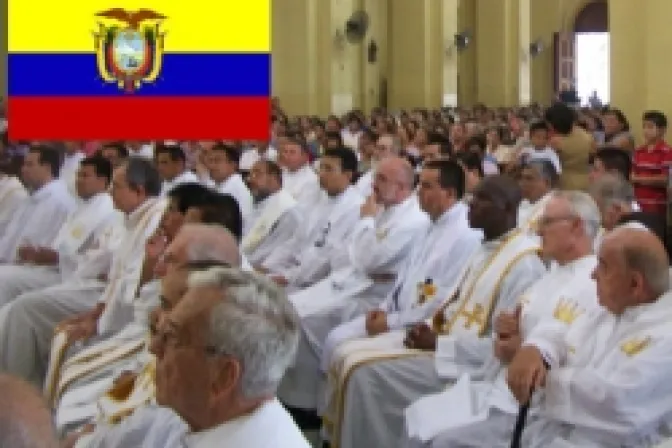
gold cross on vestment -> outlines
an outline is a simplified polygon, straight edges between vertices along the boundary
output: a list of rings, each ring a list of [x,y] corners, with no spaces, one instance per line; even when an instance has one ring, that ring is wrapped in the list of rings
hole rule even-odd
[[[465,321],[464,325],[465,329],[470,329],[473,323],[474,324],[482,325],[485,317],[485,313],[483,307],[479,304],[475,304],[472,313],[465,310],[461,310],[461,315],[465,317]]]

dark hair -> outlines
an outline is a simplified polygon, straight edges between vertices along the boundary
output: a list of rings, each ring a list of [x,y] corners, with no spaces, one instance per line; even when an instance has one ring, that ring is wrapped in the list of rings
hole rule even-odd
[[[372,142],[374,143],[377,142],[379,136],[378,135],[372,128],[366,127],[362,129],[362,136],[364,136]]]
[[[52,147],[44,144],[39,144],[31,147],[29,151],[30,152],[38,154],[38,163],[41,165],[49,165],[51,171],[52,177],[58,177],[60,172],[61,159],[60,155],[58,151]]]
[[[453,146],[449,138],[446,136],[437,132],[428,132],[427,145],[439,145],[441,154],[449,156],[453,154]]]
[[[615,116],[623,128],[623,131],[629,131],[630,129],[629,123],[626,117],[623,112],[619,109],[613,108],[609,108],[608,110],[603,113],[603,115],[611,115]]]
[[[357,157],[354,152],[350,149],[345,147],[338,147],[340,148],[329,149],[324,152],[323,157],[324,158],[328,157],[329,158],[339,159],[342,172],[351,172],[354,178],[355,174],[357,173],[358,163]]]
[[[472,171],[477,170],[480,177],[484,177],[483,165],[483,161],[482,157],[479,153],[472,151],[466,150],[468,151],[463,151],[457,152],[454,156],[455,161],[460,162],[466,171]]]
[[[282,171],[280,167],[276,162],[269,160],[260,160],[265,165],[268,175],[275,177],[282,185]]]
[[[478,135],[474,135],[468,138],[465,143],[465,147],[470,150],[475,146],[480,155],[485,152],[487,145],[487,141],[484,135]]]
[[[204,224],[212,224],[221,225],[231,232],[237,242],[241,241],[243,229],[243,223],[242,216],[238,202],[231,195],[218,193],[213,192],[208,202],[196,207],[201,210],[201,222]]]
[[[531,123],[529,127],[529,133],[531,134],[537,131],[541,131],[542,130],[548,132],[548,128],[547,124],[543,121],[536,121],[532,123]]]
[[[338,141],[338,146],[343,146],[343,141],[340,132],[330,132],[332,131],[325,133],[325,140],[334,140]]]
[[[159,196],[161,189],[161,181],[157,170],[152,162],[143,158],[137,157],[131,157],[126,163],[126,179],[130,188],[137,191],[142,187],[147,196],[154,197]]]
[[[311,152],[305,138],[302,134],[298,133],[294,133],[286,136],[288,143],[293,144],[299,146],[302,152],[307,155],[311,155]]]
[[[190,207],[197,207],[209,203],[215,193],[210,189],[196,182],[190,182],[177,185],[168,191],[167,196],[174,201],[178,210],[181,214],[185,214]]]
[[[127,147],[122,143],[120,142],[110,142],[112,143],[107,143],[102,146],[101,149],[102,150],[108,149],[112,149],[116,150],[120,158],[128,158],[129,154]]]
[[[217,143],[210,149],[213,151],[219,151],[224,152],[228,161],[237,165],[238,165],[240,161],[241,155],[240,151],[236,147],[222,143]]]
[[[651,122],[658,128],[667,129],[667,118],[665,114],[659,111],[646,111],[643,115],[643,121],[647,121]]]
[[[174,162],[180,161],[186,164],[186,155],[183,149],[176,145],[172,145],[158,144],[155,150],[155,158],[160,154],[164,154],[168,155],[169,159]]]
[[[79,166],[92,166],[97,177],[101,177],[105,178],[105,185],[109,185],[112,175],[112,167],[111,162],[103,157],[99,156],[93,156],[82,159]]]
[[[621,175],[624,179],[629,181],[630,179],[632,164],[630,157],[624,150],[614,147],[605,147],[596,152],[595,159],[599,159],[607,171],[616,172]]]
[[[423,164],[423,169],[434,169],[439,171],[439,184],[443,190],[454,189],[458,199],[460,199],[464,196],[466,185],[466,177],[464,169],[455,160],[433,160]]]
[[[549,160],[543,159],[537,159],[528,161],[522,165],[521,169],[534,169],[538,171],[541,175],[549,184],[551,188],[555,188],[559,183],[559,175],[556,169],[554,164]]]
[[[567,135],[570,134],[576,119],[576,112],[568,106],[562,103],[555,103],[546,110],[545,115],[545,121],[551,125],[554,130],[563,135]]]

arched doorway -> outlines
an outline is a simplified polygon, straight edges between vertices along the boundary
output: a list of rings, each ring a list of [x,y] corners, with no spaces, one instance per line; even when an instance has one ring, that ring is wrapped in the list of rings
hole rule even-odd
[[[582,104],[589,104],[592,98],[597,98],[601,104],[608,104],[610,99],[609,44],[610,46],[608,19],[608,4],[606,0],[599,0],[586,4],[577,15],[574,23],[575,45],[575,59],[576,89]]]

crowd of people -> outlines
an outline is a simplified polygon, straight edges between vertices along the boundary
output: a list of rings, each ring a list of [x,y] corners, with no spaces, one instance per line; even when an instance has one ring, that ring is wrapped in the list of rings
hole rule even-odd
[[[269,141],[127,142],[9,142],[5,134],[0,145],[0,404],[0,447],[184,447],[307,448],[312,442],[333,448],[580,447],[656,447],[672,436],[672,387],[666,377],[672,370],[671,294],[667,224],[668,184],[672,151],[665,141],[667,117],[658,110],[642,114],[642,143],[638,144],[622,111],[611,108],[577,110],[559,102],[549,107],[421,109],[394,114],[378,108],[367,115],[355,110],[342,117],[289,117],[274,102]]]

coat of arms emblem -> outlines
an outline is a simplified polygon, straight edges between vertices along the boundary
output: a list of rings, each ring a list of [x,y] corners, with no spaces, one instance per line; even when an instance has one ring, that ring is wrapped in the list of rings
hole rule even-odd
[[[99,74],[105,82],[116,84],[127,93],[132,93],[141,87],[141,83],[151,83],[157,79],[161,70],[165,32],[160,29],[161,23],[166,17],[159,13],[146,9],[142,9],[136,12],[130,12],[117,7],[97,14],[96,16],[122,23],[123,25],[98,23],[99,29],[94,33],[97,64]]]

